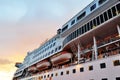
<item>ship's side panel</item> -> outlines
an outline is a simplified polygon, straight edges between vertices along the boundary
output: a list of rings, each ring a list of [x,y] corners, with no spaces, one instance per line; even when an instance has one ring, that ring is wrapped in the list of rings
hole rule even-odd
[[[44,74],[40,75],[37,75],[30,78],[22,79],[21,80],[103,80],[101,79],[105,80],[103,79],[108,80],[118,80],[115,78],[120,78],[120,64],[119,62],[116,66],[115,61],[119,60],[120,63],[120,54],[117,55],[113,56],[112,56],[105,58],[97,60],[98,61],[89,62],[77,65],[77,64],[72,66],[68,68],[64,68],[59,70],[55,70],[52,72],[48,72]],[[43,77],[40,79],[41,75]],[[48,76],[49,74],[49,78]],[[51,76],[52,75],[54,76]]]

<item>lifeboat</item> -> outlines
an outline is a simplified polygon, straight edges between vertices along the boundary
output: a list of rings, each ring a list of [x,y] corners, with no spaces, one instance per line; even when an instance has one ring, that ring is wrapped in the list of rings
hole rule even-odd
[[[59,53],[58,54],[51,57],[51,61],[54,66],[57,65],[63,64],[69,61],[72,57],[72,53],[65,51]]]
[[[51,65],[49,61],[47,60],[43,60],[45,61],[42,61],[38,63],[37,64],[36,66],[38,70],[43,70],[48,69]]]
[[[32,66],[28,68],[28,71],[31,72],[35,72],[37,70],[36,66]]]

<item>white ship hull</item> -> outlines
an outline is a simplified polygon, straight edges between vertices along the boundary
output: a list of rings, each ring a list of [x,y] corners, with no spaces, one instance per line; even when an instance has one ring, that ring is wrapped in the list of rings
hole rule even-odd
[[[107,80],[117,80],[115,79],[119,77],[119,79],[118,80],[120,79],[120,66],[114,66],[114,61],[116,60],[120,60],[120,54],[117,55],[116,55],[108,57],[102,59],[98,59],[98,60],[85,63],[81,64],[74,64],[73,66],[64,68],[63,69],[55,70],[54,70],[50,72],[45,73],[40,75],[38,73],[38,75],[23,79],[20,80],[101,80],[105,78],[107,78]],[[100,64],[103,64],[101,63],[105,63],[106,67],[105,68],[101,68]],[[89,70],[90,65],[91,66],[93,66],[93,70]],[[82,72],[80,72],[80,68],[84,68],[84,71]],[[73,69],[77,70],[75,71],[77,72],[73,73]],[[67,74],[67,71],[69,71],[69,74]],[[61,72],[63,72],[63,75],[61,75]],[[53,74],[53,77],[51,77],[51,74]],[[57,77],[56,75],[57,72]],[[49,74],[49,79],[48,77]]]

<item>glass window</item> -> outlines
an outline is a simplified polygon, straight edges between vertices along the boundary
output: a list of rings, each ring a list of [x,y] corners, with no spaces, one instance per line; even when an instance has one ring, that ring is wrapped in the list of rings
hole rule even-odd
[[[84,29],[82,25],[82,35],[84,33]]]
[[[97,25],[100,25],[100,21],[99,16],[95,19],[97,20]]]
[[[120,3],[116,5],[118,15],[120,12]]]
[[[109,19],[112,18],[112,13],[110,8],[107,12],[108,12],[108,15]]]
[[[55,51],[53,50],[50,52],[53,53]]]
[[[71,34],[72,40],[74,38],[74,34],[72,32]]]
[[[102,80],[109,80],[107,78],[103,78]]]
[[[56,73],[55,76],[58,76],[58,73]]]
[[[93,66],[89,66],[89,71],[93,70]]]
[[[118,60],[114,60],[116,61],[113,61],[114,66],[120,66],[120,61]]]
[[[83,34],[82,33],[82,31],[80,27],[79,29],[79,35]]]
[[[69,74],[69,71],[66,71],[66,74]]]
[[[44,76],[41,76],[41,80],[43,77]]]
[[[107,13],[106,12],[102,13],[104,14],[104,18],[106,22],[108,19]]]
[[[80,72],[84,72],[84,68],[82,68],[84,67],[80,68]]]
[[[75,31],[75,39],[77,36],[77,31]]]
[[[85,25],[84,25],[83,27],[86,33],[87,29]]]
[[[76,69],[73,69],[73,73],[76,73]]]
[[[75,22],[75,21],[74,19],[71,23],[72,26]]]
[[[112,12],[113,16],[116,16],[117,14],[117,12],[115,7],[116,6],[112,7]]]
[[[61,47],[60,45],[58,49],[59,49],[60,51]]]
[[[53,46],[54,48],[55,44],[54,42],[52,46]]]
[[[99,5],[103,4],[106,0],[99,0],[98,4],[99,2]]]
[[[51,77],[53,77],[53,74],[51,74]]]
[[[91,21],[90,21],[90,28],[91,30],[93,26],[93,22]]]
[[[105,22],[104,21],[104,18],[102,13],[100,16],[101,23]]]
[[[46,78],[46,75],[44,75],[44,78]]]
[[[116,77],[116,80],[120,80],[120,77]]]
[[[79,34],[79,29],[77,29],[77,35],[76,35],[78,38]]]
[[[84,12],[77,17],[77,21],[83,18],[86,14],[86,12]]]
[[[63,29],[62,27],[62,32],[64,32],[68,27],[68,25],[66,25]]]
[[[61,75],[63,75],[63,72],[61,72]]]
[[[47,77],[49,78],[49,73]]]
[[[92,11],[96,8],[96,4],[95,4],[90,7],[90,11]]]
[[[106,64],[105,63],[101,63],[100,66],[101,69],[106,68]]]
[[[94,19],[93,22],[93,27],[96,26],[97,26],[96,19]]]
[[[57,48],[55,48],[55,53],[57,50]]]

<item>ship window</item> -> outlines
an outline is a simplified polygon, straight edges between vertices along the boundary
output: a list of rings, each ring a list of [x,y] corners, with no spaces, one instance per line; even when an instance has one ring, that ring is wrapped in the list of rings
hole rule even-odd
[[[89,66],[89,71],[93,70],[93,66]]]
[[[108,12],[108,15],[109,19],[112,18],[112,13],[110,8],[107,12]]]
[[[120,3],[116,5],[117,11],[117,13],[120,13]]]
[[[57,48],[55,48],[55,53],[57,50]]]
[[[51,52],[52,55],[53,51],[53,49]]]
[[[78,38],[79,34],[79,29],[77,29],[77,35],[76,35]]]
[[[86,14],[86,12],[83,12],[82,14],[77,17],[77,21],[83,18]]]
[[[82,35],[84,32],[84,28],[82,26]]]
[[[90,11],[94,10],[96,8],[96,4],[95,4],[90,7]]]
[[[62,27],[62,32],[64,32],[68,27],[68,25],[66,25],[63,29]]]
[[[88,30],[92,29],[93,25],[93,23],[94,22],[90,21],[90,29]]]
[[[41,76],[41,80],[43,77],[44,76]]]
[[[47,77],[49,78],[49,74]]]
[[[66,74],[69,74],[69,71],[66,71]]]
[[[63,75],[63,72],[61,72],[61,75]]]
[[[73,69],[73,73],[76,73],[76,69]]]
[[[46,78],[46,75],[44,75],[44,78]]]
[[[94,19],[93,22],[93,27],[96,26],[96,19]]]
[[[51,49],[52,45],[52,43],[50,46]]]
[[[102,80],[109,80],[107,78],[103,78]]]
[[[106,68],[106,64],[105,63],[101,63],[100,65],[101,69]]]
[[[79,35],[81,35],[81,28],[79,28]]]
[[[74,19],[71,23],[72,26],[75,22],[75,21]]]
[[[97,21],[97,25],[101,24],[100,23],[99,15],[96,19]]]
[[[53,46],[55,46],[55,43],[53,43]]]
[[[74,31],[74,38],[76,38],[76,31]]]
[[[120,80],[120,77],[116,77],[116,80]]]
[[[119,66],[120,64],[120,60],[117,60],[113,61],[114,66]]]
[[[84,27],[85,31],[86,32],[87,32],[87,28],[85,24],[83,27]]]
[[[87,25],[88,30],[90,27],[88,22]]]
[[[73,32],[73,40],[75,37],[75,32]]]
[[[55,76],[58,76],[58,73],[56,73]]]
[[[73,33],[71,33],[71,39],[73,39]]]
[[[51,77],[53,77],[53,74],[51,74]]]
[[[113,16],[116,16],[117,14],[117,12],[115,7],[116,6],[112,7],[112,12]]]
[[[50,55],[50,52],[47,54]]]
[[[99,2],[99,5],[103,4],[106,0],[99,0],[98,4]]]
[[[104,14],[104,18],[106,22],[108,19],[107,13],[105,11]]]
[[[77,36],[77,31],[75,31],[75,39]]]
[[[102,13],[100,16],[101,23],[105,22],[104,21],[104,18]]]
[[[84,67],[80,68],[80,72],[84,72],[84,68],[82,68]]]
[[[59,49],[60,51],[61,47],[60,45],[58,49]]]

